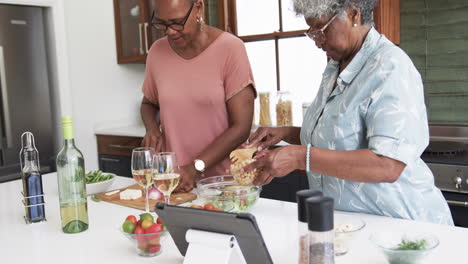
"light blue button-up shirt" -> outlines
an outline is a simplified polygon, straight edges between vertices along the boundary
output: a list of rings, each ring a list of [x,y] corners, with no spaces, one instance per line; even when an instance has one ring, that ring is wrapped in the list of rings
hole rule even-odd
[[[428,122],[424,100],[423,86],[420,75],[407,55],[398,47],[394,45],[385,37],[372,28],[369,32],[360,50],[345,69],[338,76],[339,66],[338,62],[330,60],[324,72],[320,88],[315,100],[308,109],[304,118],[301,133],[301,143],[332,150],[344,150],[369,149],[377,154],[403,162],[406,166],[398,180],[393,183],[368,183],[354,182],[312,172],[308,174],[309,183],[312,189],[322,190],[324,194],[334,198],[335,209],[339,210],[359,212],[452,225],[453,221],[447,204],[440,191],[434,184],[434,179],[430,170],[420,157],[429,142]]]

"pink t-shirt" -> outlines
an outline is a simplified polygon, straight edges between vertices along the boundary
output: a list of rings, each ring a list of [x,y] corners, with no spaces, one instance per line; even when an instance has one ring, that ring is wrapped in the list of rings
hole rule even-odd
[[[161,123],[166,137],[166,150],[176,152],[180,166],[189,164],[212,142],[228,128],[228,122],[227,101],[250,84],[254,84],[251,69],[243,41],[229,33],[224,32],[220,35],[200,54],[194,58],[187,60],[181,57],[170,47],[167,37],[157,40],[152,46],[147,57],[145,79],[143,85],[143,92],[146,98],[160,106]],[[205,176],[225,175],[230,163],[227,156],[223,161],[205,171]]]

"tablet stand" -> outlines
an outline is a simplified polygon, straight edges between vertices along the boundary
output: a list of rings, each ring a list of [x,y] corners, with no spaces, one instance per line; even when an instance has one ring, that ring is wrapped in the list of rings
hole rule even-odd
[[[247,263],[245,259],[234,235],[218,233],[189,229],[186,233],[186,239],[189,244],[187,251],[185,255],[184,264],[196,264],[200,263],[209,264],[245,264]]]

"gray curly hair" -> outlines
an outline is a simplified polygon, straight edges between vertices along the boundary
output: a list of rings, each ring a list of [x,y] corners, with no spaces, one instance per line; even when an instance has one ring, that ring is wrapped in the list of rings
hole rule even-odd
[[[373,11],[378,1],[379,0],[293,0],[294,11],[295,11],[297,15],[302,15],[306,18],[316,18],[318,19],[332,15],[341,13],[349,8],[356,8],[360,10],[361,14],[361,24],[373,24]]]

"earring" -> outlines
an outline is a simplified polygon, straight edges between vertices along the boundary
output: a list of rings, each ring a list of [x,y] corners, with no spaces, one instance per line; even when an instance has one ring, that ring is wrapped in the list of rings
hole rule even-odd
[[[199,22],[200,24],[200,18],[198,16],[196,20],[198,24]]]
[[[356,22],[354,25],[353,23],[353,27],[356,27],[357,26]]]

